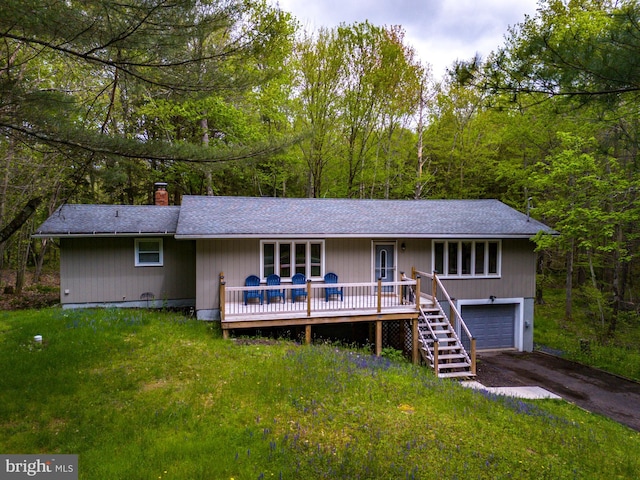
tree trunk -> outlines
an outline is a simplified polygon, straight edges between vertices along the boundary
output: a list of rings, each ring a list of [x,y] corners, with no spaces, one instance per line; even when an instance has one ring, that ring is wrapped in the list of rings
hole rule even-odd
[[[208,148],[209,144],[209,136],[208,119],[204,116],[200,121],[200,126],[202,130],[202,145]],[[211,166],[205,165],[206,195],[209,196],[213,196],[214,191],[212,183],[212,177]]]
[[[613,335],[617,327],[617,322],[621,304],[624,300],[626,291],[626,279],[628,271],[628,262],[622,262],[619,254],[615,254],[613,277],[612,285],[613,295],[612,316],[609,324],[608,335]],[[619,245],[623,245],[624,236],[621,226],[617,226],[617,241]]]
[[[30,249],[31,242],[29,240],[29,233],[30,229],[24,228],[19,236],[17,248],[18,254],[18,263],[16,267],[16,274],[15,291],[16,295],[21,295],[25,284],[26,270]]]
[[[48,238],[42,238],[40,244],[41,246],[35,259],[35,269],[33,281],[37,285],[40,281],[40,275],[41,277],[45,257],[50,243]],[[56,209],[61,191],[62,185],[58,183],[49,200],[48,211],[48,216],[52,215]]]
[[[40,283],[40,279],[42,272],[43,266],[46,253],[49,243],[47,238],[43,238],[41,241],[41,247],[36,257],[35,262],[35,268],[33,280],[34,285]]]
[[[28,221],[42,201],[42,197],[34,197],[27,202],[27,203],[22,209],[0,232],[0,245],[5,242]]]
[[[415,188],[414,199],[419,200],[422,195],[422,174],[424,162],[423,157],[423,111],[424,107],[423,88],[422,83],[420,88],[419,111],[419,115],[417,131],[418,133],[417,158],[417,176]]]
[[[572,295],[573,279],[574,257],[574,240],[572,239],[570,243],[569,248],[566,254],[566,278],[565,287],[566,291],[565,308],[565,313],[564,318],[565,322],[570,322],[572,319]]]
[[[587,253],[588,255],[589,268],[591,277],[592,285],[594,292],[599,292],[595,271],[593,265],[593,261],[591,249],[588,249]],[[599,295],[596,299],[600,318],[601,326],[604,330],[605,316],[603,307]]]
[[[4,226],[7,200],[7,195],[10,178],[10,169],[13,157],[15,141],[13,137],[9,137],[7,149],[5,156],[4,174],[0,192],[0,227]],[[4,265],[4,259],[5,243],[0,240],[0,287],[1,285],[2,272]]]

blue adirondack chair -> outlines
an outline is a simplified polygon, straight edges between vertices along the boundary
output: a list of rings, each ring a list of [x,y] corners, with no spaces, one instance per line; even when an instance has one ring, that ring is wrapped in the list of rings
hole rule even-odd
[[[249,290],[243,292],[244,305],[247,305],[249,299],[254,298],[258,298],[260,301],[261,306],[264,300],[264,295],[262,290]],[[260,279],[255,275],[251,275],[246,278],[245,282],[245,286],[260,286]]]
[[[342,302],[343,300],[343,287],[326,287],[325,290],[325,301],[328,302],[331,295],[339,295]],[[338,276],[334,273],[327,273],[324,277],[324,282],[327,284],[333,284],[338,283]]]
[[[306,278],[304,274],[298,273],[292,277],[292,285],[305,285],[305,288],[295,288],[291,290],[291,295],[292,303],[295,303],[297,297],[307,297],[306,282]]]
[[[271,303],[272,299],[282,298],[283,303],[286,298],[284,289],[280,290],[281,289],[271,289],[266,291],[267,295],[267,304]],[[272,274],[267,277],[266,282],[266,286],[273,286],[281,284],[281,280],[279,276],[275,274]]]

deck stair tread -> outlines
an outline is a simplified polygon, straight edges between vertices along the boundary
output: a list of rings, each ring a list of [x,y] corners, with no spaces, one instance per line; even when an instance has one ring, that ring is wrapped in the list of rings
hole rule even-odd
[[[418,327],[418,342],[422,357],[436,372],[439,378],[469,378],[474,377],[471,361],[464,347],[452,327],[447,316],[438,303],[431,307],[421,310]],[[435,352],[436,345],[437,340],[437,352]],[[438,364],[434,365],[436,358]]]
[[[460,347],[456,346],[446,346],[444,347],[440,347],[438,348],[438,352],[446,352],[459,351],[460,349]],[[440,357],[441,357],[440,353],[439,356]]]
[[[441,354],[449,354],[452,352],[461,351],[460,347],[456,346],[447,346],[443,347],[438,347],[439,357],[441,357]]]
[[[457,342],[457,338],[447,337],[445,338],[440,338],[438,339],[439,343],[447,342],[448,343],[453,343]],[[428,343],[431,344],[435,341],[431,338],[424,340]]]
[[[455,354],[439,354],[438,356],[439,360],[443,360],[460,359],[464,359],[465,357],[463,354],[459,353]],[[447,364],[443,365],[447,367]]]
[[[445,339],[439,339],[438,346],[439,350],[446,349],[451,349],[453,348],[458,349],[462,348],[456,343],[458,343],[455,338],[451,338],[452,341],[449,341],[449,337]],[[433,348],[434,340],[431,338],[422,338],[418,341],[428,346],[429,348]]]
[[[439,370],[444,369],[455,369],[468,367],[471,365],[467,362],[459,362],[455,363],[449,363],[439,364],[438,367]]]
[[[441,378],[453,378],[458,377],[465,378],[471,377],[475,376],[473,375],[468,372],[467,372],[461,371],[463,372],[441,372],[437,375]]]
[[[432,328],[432,329],[436,329],[435,327],[441,326],[437,329],[444,330],[449,330],[450,325],[449,324],[448,320],[445,318],[439,318],[437,319],[427,319],[427,320],[423,326],[427,328],[429,328],[429,324]]]
[[[452,332],[447,330],[439,330],[433,329],[435,335],[439,337],[444,339],[451,338],[453,337]],[[432,334],[430,330],[425,328],[421,328],[420,330],[423,334],[428,335]]]

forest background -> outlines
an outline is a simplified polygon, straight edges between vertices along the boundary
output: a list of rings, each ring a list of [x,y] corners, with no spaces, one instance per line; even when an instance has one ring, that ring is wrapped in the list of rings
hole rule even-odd
[[[560,282],[566,293],[564,316],[570,322],[576,305],[600,325],[603,339],[615,332],[619,322],[638,324],[639,223],[640,71],[640,4],[631,0],[541,0],[537,14],[510,28],[503,45],[485,59],[475,58],[453,64],[443,80],[436,81],[405,40],[402,26],[378,26],[365,22],[305,32],[292,15],[262,0],[65,0],[0,0],[0,270],[16,270],[15,291],[22,291],[27,265],[34,267],[36,283],[47,259],[55,258],[55,243],[30,237],[34,229],[62,203],[150,204],[154,182],[166,182],[174,205],[184,194],[354,198],[496,198],[552,226],[560,236],[539,238],[539,302],[547,285]]]

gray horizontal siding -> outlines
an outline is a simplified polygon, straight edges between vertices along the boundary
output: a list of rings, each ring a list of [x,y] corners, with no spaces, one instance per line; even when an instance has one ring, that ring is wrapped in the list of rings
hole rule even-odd
[[[442,279],[443,284],[453,298],[465,299],[488,298],[492,295],[499,298],[532,298],[535,294],[535,260],[536,256],[533,244],[527,240],[502,240],[502,269],[500,278],[464,279]]]
[[[328,239],[325,244],[325,251],[326,255],[325,264],[325,268],[326,272],[333,272],[337,274],[340,282],[366,282],[371,281],[371,241],[366,239]]]
[[[219,309],[219,277],[222,272],[228,286],[242,286],[247,276],[252,274],[259,275],[260,263],[260,241],[256,239],[234,239],[232,240],[197,240],[196,247],[197,256],[196,279],[197,286],[196,305],[197,310]]]
[[[243,286],[246,277],[252,274],[260,276],[260,239],[219,239],[217,240],[197,240],[197,309],[214,309],[219,307],[219,276],[223,272],[226,284],[230,286]],[[371,241],[363,239],[330,239],[325,242],[325,272],[331,271],[337,273],[341,282],[358,282],[371,281]]]
[[[197,240],[197,309],[217,309],[219,305],[219,275],[223,272],[227,286],[242,286],[247,276],[253,274],[260,275],[260,239],[216,239],[214,240]],[[457,298],[487,298],[491,295],[503,298],[522,298],[533,297],[535,290],[535,255],[532,244],[527,240],[503,240],[502,245],[502,277],[494,279],[470,279],[442,280],[451,295]],[[325,271],[337,273],[341,282],[372,282],[372,240],[368,239],[347,238],[345,239],[326,239],[325,244]],[[423,271],[431,272],[431,239],[398,239],[396,243],[398,273],[403,271],[409,276],[413,266]],[[392,242],[396,241],[380,239],[376,241]],[[405,243],[405,252],[401,248],[401,243]]]
[[[61,239],[61,304],[68,304],[127,302],[139,300],[143,293],[150,292],[159,300],[195,299],[195,245],[193,241],[179,241],[169,237],[163,237],[164,266],[158,267],[135,267],[134,238],[77,238]]]

